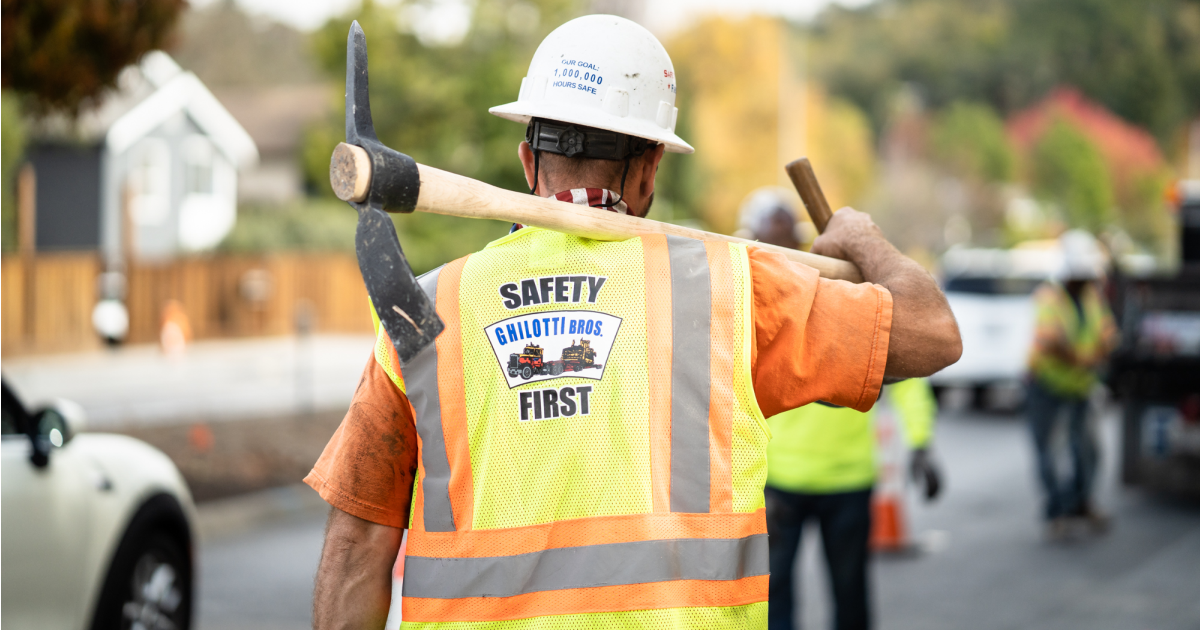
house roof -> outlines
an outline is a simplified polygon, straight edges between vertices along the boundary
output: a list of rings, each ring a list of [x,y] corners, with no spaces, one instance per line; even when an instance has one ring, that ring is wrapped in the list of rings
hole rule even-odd
[[[165,52],[153,51],[143,56],[139,64],[127,67],[120,75],[116,89],[108,93],[100,106],[84,113],[73,123],[60,116],[42,121],[39,131],[43,137],[66,137],[87,142],[103,142],[110,151],[117,153],[123,152],[174,115],[183,112],[210,138],[219,151],[239,168],[256,164],[259,158],[257,146],[249,134],[193,73],[184,70]]]
[[[139,65],[143,74],[149,82],[157,87],[155,91],[113,122],[106,135],[106,144],[113,153],[121,153],[177,113],[183,110],[206,133],[221,152],[238,167],[253,165],[258,159],[258,150],[252,138],[193,73],[182,70],[166,53],[155,51],[146,55]]]
[[[1056,120],[1064,120],[1080,129],[1091,138],[1116,174],[1151,171],[1164,165],[1165,161],[1154,138],[1146,131],[1123,120],[1099,104],[1089,100],[1076,89],[1061,86],[1041,102],[1012,116],[1007,124],[1008,132],[1018,146],[1025,150],[1030,149]]]
[[[216,89],[216,95],[221,102],[246,129],[255,142],[264,160],[270,157],[291,158],[298,152],[305,127],[329,115],[341,105],[337,97],[342,96],[338,86],[320,83],[305,83],[261,86],[257,87],[229,87]]]

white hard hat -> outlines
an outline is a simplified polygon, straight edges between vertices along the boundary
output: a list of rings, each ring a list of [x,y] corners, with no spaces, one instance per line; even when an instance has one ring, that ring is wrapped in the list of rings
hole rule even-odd
[[[535,118],[586,126],[641,138],[664,145],[669,152],[692,153],[694,149],[674,133],[678,116],[675,105],[676,81],[672,62],[660,42],[645,28],[625,18],[611,15],[590,15],[571,20],[550,33],[535,52],[526,77],[522,81],[517,101],[489,109],[490,113],[509,120],[527,124]]]
[[[781,210],[792,217],[794,222],[797,217],[792,201],[784,190],[778,187],[762,187],[751,193],[743,202],[739,210],[740,224],[749,234],[761,234],[767,229],[769,221]]]
[[[1059,276],[1060,280],[1096,280],[1102,276],[1105,261],[1104,256],[1094,237],[1086,231],[1078,229],[1073,229],[1062,234],[1059,238],[1059,242],[1063,258],[1063,262]]]

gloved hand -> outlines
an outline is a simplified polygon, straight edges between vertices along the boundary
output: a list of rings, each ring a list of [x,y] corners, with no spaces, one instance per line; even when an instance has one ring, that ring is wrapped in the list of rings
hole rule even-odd
[[[922,487],[924,498],[928,503],[934,500],[940,495],[942,485],[941,472],[932,455],[927,447],[920,447],[912,451],[910,462],[910,474],[913,480]]]

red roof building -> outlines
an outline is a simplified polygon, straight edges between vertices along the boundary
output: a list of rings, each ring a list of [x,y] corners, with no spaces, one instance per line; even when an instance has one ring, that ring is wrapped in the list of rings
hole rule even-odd
[[[1118,197],[1122,195],[1138,176],[1155,172],[1167,164],[1154,138],[1145,130],[1123,120],[1101,105],[1089,100],[1076,89],[1068,87],[1060,87],[1039,103],[1010,117],[1007,126],[1008,134],[1021,153],[1026,155],[1056,120],[1061,120],[1079,130],[1092,141],[1103,156],[1116,185]]]

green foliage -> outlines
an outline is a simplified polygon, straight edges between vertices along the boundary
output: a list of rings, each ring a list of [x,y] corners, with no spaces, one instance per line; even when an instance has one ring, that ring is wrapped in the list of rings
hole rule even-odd
[[[0,224],[0,237],[2,237],[2,251],[7,252],[15,250],[18,244],[17,210],[15,200],[16,171],[22,160],[26,140],[20,105],[17,96],[5,90],[0,97],[0,144],[3,148],[0,152],[0,205],[2,209],[2,224]]]
[[[1168,211],[1164,193],[1173,177],[1169,170],[1164,169],[1157,172],[1147,173],[1136,178],[1133,183],[1127,206],[1121,209],[1121,225],[1133,240],[1156,252],[1169,251],[1169,242],[1175,238],[1174,226],[1175,221]]]
[[[336,200],[309,200],[278,207],[242,206],[239,210],[236,225],[220,246],[221,250],[231,252],[266,252],[290,250],[325,251],[353,251],[357,215],[348,205]]]
[[[703,187],[695,156],[665,152],[656,177],[655,200],[648,218],[662,221],[684,224],[694,227],[705,228],[700,210],[700,194]],[[691,116],[680,116],[676,128],[677,135],[685,139],[693,138]],[[688,111],[689,103],[686,99],[681,98],[676,102],[681,112]]]
[[[536,46],[549,31],[578,14],[577,0],[479,0],[474,6],[470,29],[461,42],[449,46],[422,43],[407,18],[427,3],[409,2],[381,5],[366,1],[358,13],[331,20],[313,35],[312,46],[319,63],[329,79],[344,85],[346,39],[352,18],[359,20],[368,40],[372,113],[378,138],[388,146],[412,156],[416,161],[512,190],[527,191],[522,167],[515,153],[524,136],[524,126],[489,115],[488,108],[515,100]],[[492,222],[417,214],[397,217],[397,227],[410,262],[418,272],[475,251],[506,233],[508,226]],[[336,143],[344,137],[344,114],[339,107],[333,118],[307,131],[302,160],[310,188],[319,194],[331,195],[328,180],[329,155]]]
[[[357,214],[348,204],[330,198],[314,198],[280,206],[244,206],[240,209],[235,227],[218,248],[222,251],[236,253],[254,253],[288,251],[354,252]],[[417,213],[410,215],[398,215],[396,221],[397,230],[404,252],[415,272],[421,274],[449,261],[446,247],[463,248],[453,240],[462,237],[462,227],[477,227],[479,232],[465,235],[479,241],[478,246],[453,256],[464,255],[480,248],[488,242],[503,235],[510,226],[490,221],[469,221],[450,217]]]
[[[1032,158],[1034,191],[1038,196],[1059,206],[1069,226],[1099,233],[1113,222],[1114,195],[1111,180],[1105,163],[1099,151],[1087,137],[1063,121],[1056,121],[1034,147]]]
[[[886,122],[889,101],[902,84],[914,84],[929,106],[938,110],[957,100],[987,102],[1003,116],[1037,101],[1056,85],[1073,85],[1129,121],[1149,129],[1165,145],[1178,125],[1200,113],[1200,4],[1192,0],[882,0],[860,9],[830,8],[815,22],[812,49],[818,73],[834,93],[850,98],[870,114],[877,130]]]
[[[1012,180],[1015,160],[1014,151],[1007,137],[1003,123],[994,111],[988,105],[956,101],[935,119],[931,135],[933,152],[938,161],[950,171],[960,176],[986,182],[1006,182]]]
[[[32,93],[40,110],[62,110],[72,115],[77,114],[82,106],[99,98],[105,88],[114,87],[118,74],[125,66],[138,60],[145,52],[162,47],[167,42],[177,18],[186,6],[186,0],[59,0],[51,3],[26,0],[3,0],[2,62],[3,70],[3,88]]]

